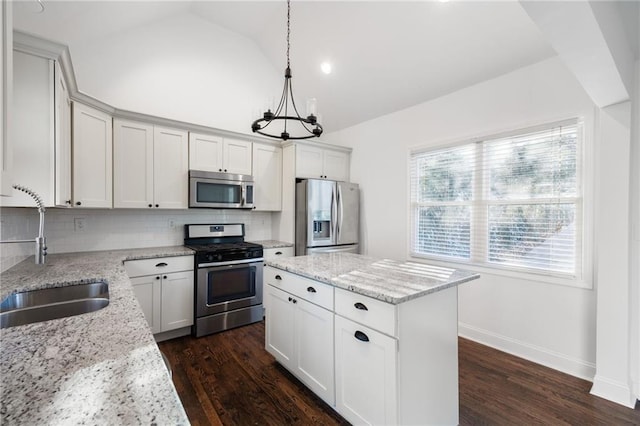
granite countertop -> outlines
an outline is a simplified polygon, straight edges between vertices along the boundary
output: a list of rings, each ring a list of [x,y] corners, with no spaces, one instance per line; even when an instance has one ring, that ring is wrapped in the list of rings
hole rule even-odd
[[[383,259],[348,253],[325,253],[313,255],[265,260],[267,265],[287,271],[350,291],[367,296],[393,304],[398,304],[466,282],[479,278],[479,274],[467,271],[415,262],[403,262],[387,259]]]
[[[291,243],[275,240],[260,240],[256,241],[250,241],[257,244],[261,244],[264,248],[268,249],[272,248],[276,248],[293,247],[293,244]]]
[[[0,423],[17,424],[189,424],[188,420],[125,271],[122,261],[193,254],[191,250],[181,246],[47,255],[47,265],[34,265],[33,256],[0,275],[0,294],[2,298],[11,293],[32,289],[55,287],[105,280],[109,286],[109,306],[95,312],[0,330]]]

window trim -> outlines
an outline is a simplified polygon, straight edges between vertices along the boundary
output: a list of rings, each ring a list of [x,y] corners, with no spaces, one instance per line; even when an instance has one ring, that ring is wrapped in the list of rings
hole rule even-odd
[[[423,144],[409,148],[407,158],[407,230],[408,234],[407,258],[413,261],[431,263],[436,265],[457,268],[461,267],[475,272],[572,287],[590,290],[594,289],[594,206],[595,167],[593,149],[593,117],[573,115],[560,119],[539,121],[535,124],[516,126],[503,130],[438,142],[427,145]],[[482,142],[495,139],[507,138],[512,136],[544,130],[554,127],[577,124],[582,137],[578,142],[576,157],[580,159],[576,172],[578,178],[578,193],[582,195],[576,198],[577,223],[581,224],[582,232],[577,232],[576,241],[582,246],[581,257],[581,271],[576,271],[575,276],[556,272],[523,267],[494,265],[487,262],[476,263],[477,255],[473,249],[468,260],[458,258],[412,253],[416,239],[414,217],[414,203],[411,190],[412,178],[411,164],[413,155],[475,143],[477,147],[482,147]],[[471,228],[471,248],[477,235],[476,224],[472,217]],[[491,200],[472,200],[472,207],[492,204]],[[482,179],[477,179],[474,185],[482,185]]]

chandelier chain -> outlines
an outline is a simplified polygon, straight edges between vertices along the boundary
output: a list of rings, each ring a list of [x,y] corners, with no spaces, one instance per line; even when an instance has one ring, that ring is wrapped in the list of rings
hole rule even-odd
[[[290,0],[287,0],[287,67],[290,67]]]

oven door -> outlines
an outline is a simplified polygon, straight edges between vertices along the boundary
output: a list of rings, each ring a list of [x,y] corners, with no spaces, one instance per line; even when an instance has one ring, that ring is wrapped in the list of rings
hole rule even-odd
[[[263,261],[246,263],[246,261],[234,261],[198,268],[197,275],[196,318],[261,304],[263,299]]]

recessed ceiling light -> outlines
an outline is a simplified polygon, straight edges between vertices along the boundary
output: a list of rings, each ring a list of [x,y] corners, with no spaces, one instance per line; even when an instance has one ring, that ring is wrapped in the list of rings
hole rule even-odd
[[[332,70],[332,67],[330,63],[328,62],[323,62],[321,65],[321,69],[323,73],[328,74],[330,74]]]

